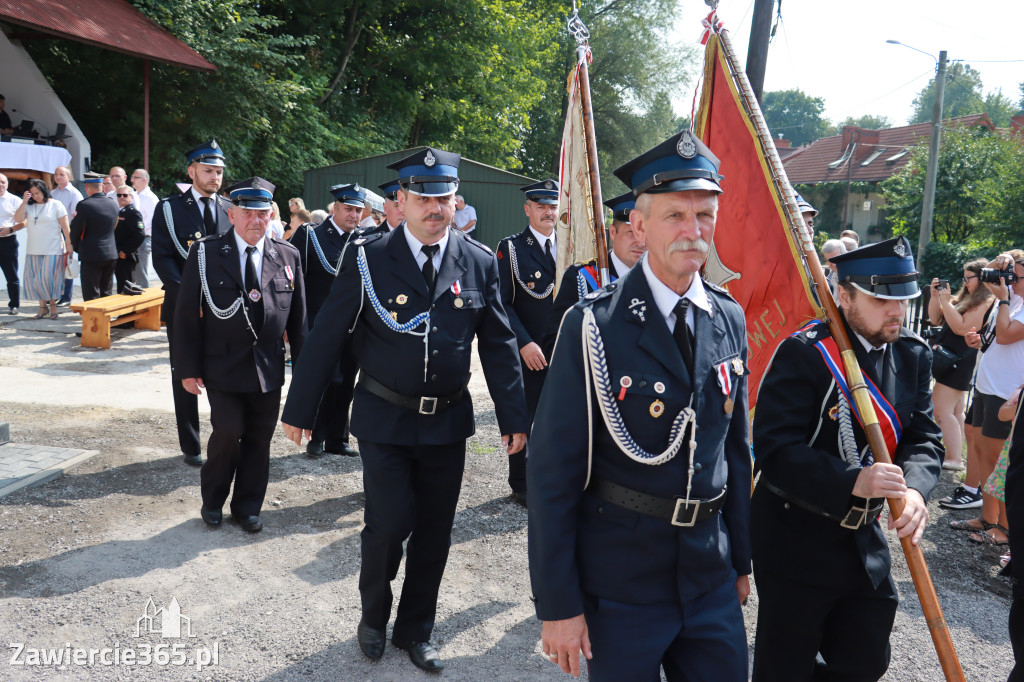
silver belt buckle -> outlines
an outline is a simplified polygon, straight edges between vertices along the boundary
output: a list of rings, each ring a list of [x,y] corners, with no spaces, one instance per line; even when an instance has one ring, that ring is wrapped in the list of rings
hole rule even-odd
[[[691,508],[687,506],[687,501],[683,498],[677,498],[675,507],[671,521],[672,525],[680,527],[691,527],[695,525],[697,514],[702,500],[694,500],[690,502],[692,506],[692,512],[688,521],[683,521],[679,520],[681,509]]]
[[[438,399],[437,397],[421,397],[420,399],[419,414],[426,415],[435,415]]]

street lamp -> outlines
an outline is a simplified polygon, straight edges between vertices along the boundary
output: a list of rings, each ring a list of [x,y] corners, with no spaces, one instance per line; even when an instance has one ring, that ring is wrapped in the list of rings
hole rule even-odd
[[[936,61],[936,84],[934,97],[925,190],[923,202],[917,262],[919,271],[923,266],[923,260],[932,232],[937,173],[938,155],[940,144],[942,115],[947,63],[947,52],[943,50]],[[929,56],[934,60],[934,55],[896,40],[889,39],[886,43],[900,45]]]

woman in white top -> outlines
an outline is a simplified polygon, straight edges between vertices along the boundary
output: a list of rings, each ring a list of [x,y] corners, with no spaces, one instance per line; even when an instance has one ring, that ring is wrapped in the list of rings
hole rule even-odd
[[[63,203],[52,198],[45,183],[37,179],[32,179],[15,216],[16,223],[23,223],[27,233],[26,257],[24,277],[25,297],[38,299],[40,303],[36,319],[46,317],[57,319],[57,300],[62,294],[67,254],[71,252],[69,225],[67,211]]]
[[[267,227],[266,236],[279,239],[283,239],[285,231],[285,228],[280,218],[280,211],[277,203],[272,201],[272,215]]]

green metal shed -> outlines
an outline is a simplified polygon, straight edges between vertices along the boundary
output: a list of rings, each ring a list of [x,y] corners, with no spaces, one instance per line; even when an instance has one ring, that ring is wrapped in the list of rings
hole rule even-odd
[[[507,171],[463,157],[459,167],[460,185],[459,194],[465,197],[467,203],[476,209],[479,223],[471,236],[493,249],[504,236],[521,232],[528,224],[523,210],[524,196],[519,187],[539,181],[528,177]],[[377,185],[395,178],[396,174],[386,166],[426,147],[408,149],[354,160],[306,171],[303,198],[308,209],[325,208],[333,199],[328,189],[335,184],[356,182],[378,193]]]

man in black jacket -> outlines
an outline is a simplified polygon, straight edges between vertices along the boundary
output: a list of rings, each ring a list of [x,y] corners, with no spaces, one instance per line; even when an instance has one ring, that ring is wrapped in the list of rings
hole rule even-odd
[[[223,507],[234,482],[230,505],[233,519],[248,532],[258,532],[263,528],[259,516],[268,483],[270,441],[276,426],[285,373],[283,335],[287,332],[293,357],[299,357],[306,334],[304,289],[298,251],[285,241],[267,237],[274,186],[260,178],[252,178],[232,187],[231,232],[202,238],[190,250],[181,281],[179,304],[176,308],[172,362],[179,372],[184,390],[197,396],[205,386],[210,403],[212,431],[208,445],[208,458],[201,471],[202,505],[201,515],[207,526],[220,526]]]
[[[161,313],[162,319],[166,324],[171,357],[174,358],[174,338],[173,327],[175,307],[182,274],[189,248],[193,242],[207,235],[222,234],[232,229],[228,213],[230,202],[217,195],[223,180],[225,160],[222,150],[214,139],[187,151],[188,173],[193,185],[183,193],[173,195],[160,201],[155,210],[152,225],[152,255],[153,265],[163,284],[165,297]],[[202,465],[197,398],[182,388],[180,375],[175,373],[172,359],[172,389],[179,442],[185,463],[195,466]]]
[[[79,202],[70,226],[70,235],[73,249],[78,255],[81,262],[81,281],[84,301],[113,294],[112,284],[117,253],[114,235],[118,217],[118,205],[102,192],[102,185],[94,180],[103,178],[98,174],[88,173],[85,186],[88,197]]]
[[[145,239],[145,225],[141,212],[133,205],[133,191],[126,185],[121,185],[115,189],[117,202],[120,207],[115,235],[115,243],[118,254],[118,259],[115,265],[116,290],[118,294],[125,293],[126,285],[132,281],[133,274],[139,260],[138,251]]]

